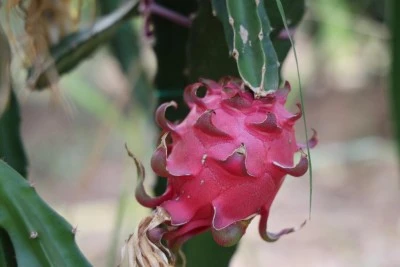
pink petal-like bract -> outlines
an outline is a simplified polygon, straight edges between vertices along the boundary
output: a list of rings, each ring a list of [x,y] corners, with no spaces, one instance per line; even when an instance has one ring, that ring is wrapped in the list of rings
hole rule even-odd
[[[306,173],[308,168],[308,158],[301,150],[304,145],[296,143],[294,123],[302,116],[301,112],[294,114],[285,109],[286,97],[291,88],[288,83],[281,89],[264,97],[255,98],[253,93],[245,88],[240,80],[232,78],[224,78],[219,83],[209,80],[201,80],[185,89],[185,99],[191,111],[181,123],[170,123],[165,117],[165,110],[171,106],[177,107],[174,102],[162,104],[156,113],[156,121],[166,134],[162,137],[162,142],[155,152],[152,161],[152,168],[159,175],[165,177],[168,181],[167,193],[153,202],[144,197],[140,200],[148,206],[152,203],[165,209],[171,217],[169,232],[162,237],[171,247],[177,247],[194,235],[210,230],[218,244],[225,246],[234,245],[246,231],[246,227],[254,216],[261,215],[260,225],[261,235],[265,241],[275,241],[279,236],[293,231],[289,229],[275,235],[266,233],[266,225],[270,207],[286,175],[300,176]],[[205,87],[207,91],[204,97],[198,96],[197,90]],[[302,153],[299,162],[294,162],[294,156],[296,152]],[[310,145],[315,146],[317,141],[315,133]],[[136,194],[140,198],[143,194]]]

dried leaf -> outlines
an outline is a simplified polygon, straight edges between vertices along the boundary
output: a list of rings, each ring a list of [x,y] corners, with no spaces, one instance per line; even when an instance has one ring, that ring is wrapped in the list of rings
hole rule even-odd
[[[10,72],[11,56],[11,50],[6,36],[1,27],[0,28],[0,84],[0,117],[6,108],[8,104],[9,97],[11,88],[11,76]]]
[[[185,266],[184,257],[179,251],[177,256],[160,242],[164,231],[164,230],[159,226],[171,220],[170,216],[162,207],[158,207],[152,214],[141,221],[134,234],[131,234],[122,249],[121,258],[121,266],[136,267],[169,267],[176,266],[177,262],[180,262],[179,266]],[[157,236],[156,238],[148,238],[151,231],[155,232]]]

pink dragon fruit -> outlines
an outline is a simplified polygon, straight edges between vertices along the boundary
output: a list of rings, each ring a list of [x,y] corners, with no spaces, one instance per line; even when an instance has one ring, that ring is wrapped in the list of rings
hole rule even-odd
[[[202,80],[198,83],[190,85],[185,89],[184,98],[190,109],[188,116],[178,125],[166,120],[165,113],[168,107],[176,107],[176,103],[172,102],[161,105],[156,112],[156,121],[165,132],[161,142],[151,160],[152,169],[159,175],[168,179],[167,191],[161,196],[154,198],[149,197],[144,190],[142,181],[137,185],[136,198],[143,205],[150,208],[161,207],[169,214],[170,220],[167,229],[162,231],[162,239],[166,241],[169,248],[178,248],[192,236],[211,229],[215,241],[222,246],[229,246],[238,242],[252,218],[259,214],[261,218],[259,226],[261,237],[267,241],[275,241],[282,235],[294,231],[293,227],[285,229],[277,234],[266,233],[267,221],[270,207],[286,175],[301,176],[306,173],[308,166],[307,156],[301,150],[305,146],[296,143],[294,124],[302,116],[301,111],[292,115],[284,106],[290,87],[288,83],[281,89],[264,97],[256,99],[251,91],[247,91],[242,81],[231,78],[224,78],[219,83],[209,80]],[[205,97],[198,97],[197,90],[204,86],[207,90]],[[294,166],[293,158],[296,151],[301,153],[300,161]],[[308,143],[312,147],[317,144],[316,131]]]

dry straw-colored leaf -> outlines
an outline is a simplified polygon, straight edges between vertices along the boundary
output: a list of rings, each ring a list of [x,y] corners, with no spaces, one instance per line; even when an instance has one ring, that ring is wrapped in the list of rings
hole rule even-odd
[[[11,75],[10,71],[11,57],[11,50],[6,36],[1,26],[0,27],[0,117],[6,108],[8,104],[9,97],[11,89]]]
[[[170,221],[171,219],[168,213],[163,208],[158,207],[151,215],[143,219],[139,224],[134,233],[130,235],[126,243],[122,249],[121,260],[121,266],[136,267],[170,267],[177,266],[176,263],[178,262],[177,258],[184,258],[180,252],[176,255],[161,243],[162,232],[164,231],[160,226],[165,223]],[[149,238],[149,233],[152,231],[158,233],[159,238]],[[179,264],[181,267],[185,265],[183,259],[183,263]]]

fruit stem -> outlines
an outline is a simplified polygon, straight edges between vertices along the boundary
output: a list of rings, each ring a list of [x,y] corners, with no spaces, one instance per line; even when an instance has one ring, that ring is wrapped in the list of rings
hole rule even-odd
[[[186,28],[190,28],[192,23],[191,19],[172,10],[162,6],[158,4],[153,0],[147,0],[142,3],[141,7],[141,11],[144,15],[147,21],[150,15],[156,15],[160,17],[164,18],[181,26]]]
[[[151,3],[149,7],[148,8],[150,13],[162,17],[171,21],[181,26],[188,28],[190,28],[192,23],[191,19],[174,11],[157,4],[158,3]]]

